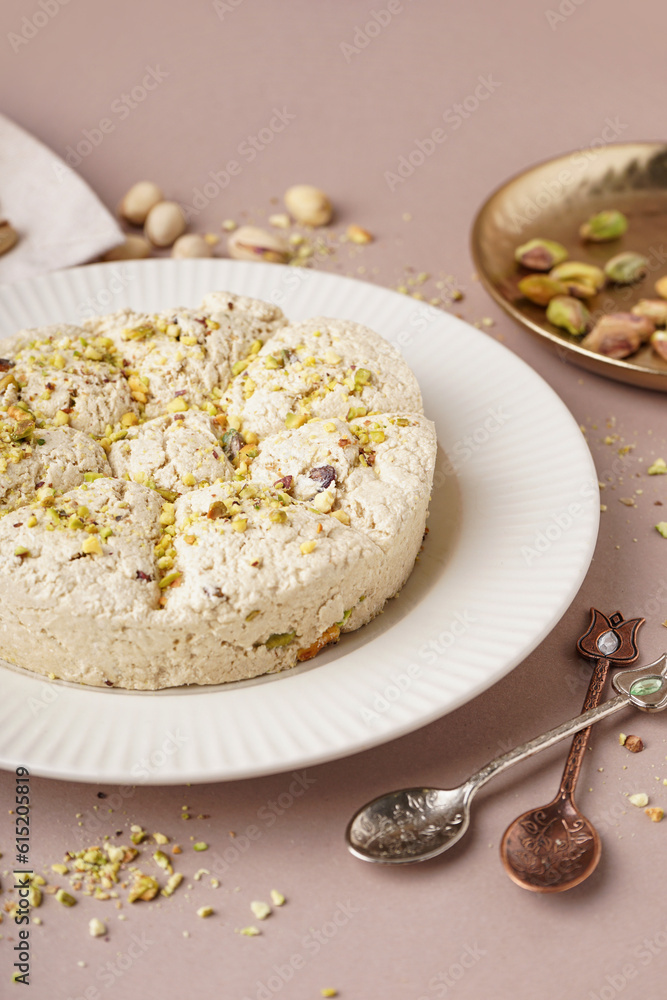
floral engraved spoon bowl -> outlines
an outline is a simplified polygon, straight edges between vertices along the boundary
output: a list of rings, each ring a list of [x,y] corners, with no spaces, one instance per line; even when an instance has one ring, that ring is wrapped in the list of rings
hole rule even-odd
[[[594,827],[575,805],[574,793],[590,734],[590,727],[575,734],[556,797],[546,805],[527,811],[512,822],[502,838],[500,851],[503,864],[510,878],[523,888],[542,893],[565,891],[581,883],[595,870],[601,856],[601,841]],[[596,609],[591,609],[591,620],[588,631],[577,642],[579,652],[596,662],[582,711],[596,707],[600,702],[609,667],[627,664],[637,659],[636,634],[644,618],[624,621],[620,611],[608,618]]]
[[[595,707],[489,762],[456,789],[444,790],[419,787],[400,790],[379,796],[360,809],[352,818],[346,832],[347,847],[354,856],[367,862],[392,865],[417,863],[431,859],[450,849],[462,838],[469,826],[471,801],[478,790],[490,779],[513,765],[545,749],[630,705],[647,712],[657,712],[667,708],[667,652],[656,661],[644,667],[619,671],[613,676],[613,686],[618,693],[615,697]]]

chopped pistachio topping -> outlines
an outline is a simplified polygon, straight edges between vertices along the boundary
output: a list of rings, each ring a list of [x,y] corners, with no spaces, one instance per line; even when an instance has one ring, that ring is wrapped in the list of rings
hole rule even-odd
[[[256,918],[260,920],[264,920],[270,916],[272,912],[270,905],[261,901],[251,901],[250,906],[251,910]]]

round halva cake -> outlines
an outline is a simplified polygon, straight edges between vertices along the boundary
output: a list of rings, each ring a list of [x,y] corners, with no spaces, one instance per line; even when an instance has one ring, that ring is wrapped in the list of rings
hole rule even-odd
[[[436,453],[434,426],[424,417],[417,380],[396,350],[374,332],[354,323],[321,318],[291,325],[276,306],[217,291],[206,296],[200,308],[141,314],[126,311],[85,321],[82,326],[56,325],[21,332],[2,348],[0,363],[0,656],[30,670],[81,683],[139,689],[233,681],[290,668],[376,616],[409,576],[423,536]]]

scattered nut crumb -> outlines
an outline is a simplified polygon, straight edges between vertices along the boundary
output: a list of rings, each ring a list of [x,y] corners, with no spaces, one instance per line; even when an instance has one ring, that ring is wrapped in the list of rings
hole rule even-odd
[[[624,745],[631,753],[638,753],[643,751],[644,747],[643,741],[640,737],[633,735],[628,735],[625,740]]]
[[[206,918],[211,916],[215,912],[212,906],[207,905],[199,908],[196,912],[197,916],[201,918]]]
[[[250,908],[258,920],[263,920],[269,917],[272,912],[271,908],[267,903],[260,901],[251,901]]]
[[[346,235],[350,242],[357,244],[366,244],[373,241],[373,236],[369,231],[358,225],[352,224],[347,227]]]
[[[630,803],[639,808],[647,807],[649,799],[646,793],[636,793],[628,797]]]
[[[664,815],[664,811],[662,807],[649,807],[644,810],[646,815],[650,818],[652,822],[659,822],[663,819]]]
[[[620,732],[619,737],[619,742],[621,746],[625,745],[627,738],[626,734]]]
[[[103,921],[97,918],[92,918],[89,922],[89,936],[98,937],[104,936],[107,932],[107,928]]]
[[[275,906],[281,906],[285,904],[286,900],[284,895],[277,890],[273,889],[270,893],[271,900]]]
[[[241,935],[248,936],[258,936],[262,933],[259,929],[253,926],[247,926],[249,927],[242,928],[239,932]]]

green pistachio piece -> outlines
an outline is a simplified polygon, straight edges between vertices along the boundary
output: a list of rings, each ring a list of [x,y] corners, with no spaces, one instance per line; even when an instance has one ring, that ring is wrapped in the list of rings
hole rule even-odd
[[[370,383],[372,376],[370,371],[360,367],[355,373],[354,377],[355,387],[360,387]]]
[[[541,272],[550,271],[554,266],[568,259],[568,252],[562,244],[552,240],[535,238],[528,241],[515,249],[515,260],[529,270]]]
[[[137,873],[134,883],[128,896],[128,902],[132,903],[139,900],[149,901],[155,897],[159,891],[159,884],[153,877],[144,875]]]
[[[634,252],[623,252],[612,257],[606,264],[604,270],[607,278],[615,284],[624,285],[635,283],[644,277],[648,271],[649,261],[645,256]]]
[[[663,327],[667,326],[667,301],[660,299],[642,299],[636,305],[632,307],[631,312],[636,315],[645,316],[651,319],[656,326]]]
[[[534,274],[523,278],[518,284],[519,291],[527,298],[531,301],[541,306],[546,306],[552,298],[558,295],[567,295],[567,287],[549,276],[544,275]]]
[[[590,314],[587,308],[579,299],[569,296],[556,296],[548,303],[546,317],[549,322],[575,336],[579,336],[586,332],[590,319]]]
[[[169,856],[160,850],[154,851],[153,857],[159,867],[173,874],[173,868]]]
[[[296,429],[303,425],[307,420],[307,416],[302,413],[298,414],[291,412],[287,412],[285,419],[285,426],[289,429]]]
[[[628,221],[625,215],[617,210],[604,210],[594,215],[580,227],[579,234],[583,240],[593,242],[605,242],[615,240],[624,234],[628,227]]]
[[[555,267],[550,273],[549,277],[565,285],[569,294],[585,298],[591,297],[603,288],[606,282],[604,271],[598,267],[577,261],[569,261]]]
[[[296,634],[293,630],[292,632],[273,634],[266,640],[265,645],[268,650],[288,645],[294,641]]]

